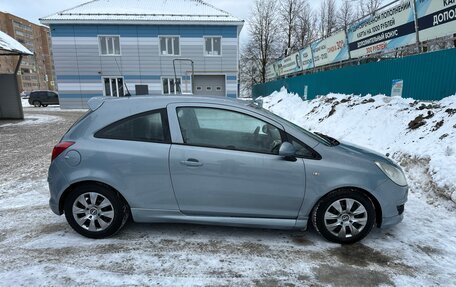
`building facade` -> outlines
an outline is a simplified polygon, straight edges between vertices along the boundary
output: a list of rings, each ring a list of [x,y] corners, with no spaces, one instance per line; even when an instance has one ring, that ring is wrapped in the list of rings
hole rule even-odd
[[[18,83],[20,92],[24,91],[29,92],[36,90],[55,90],[54,67],[52,60],[52,54],[50,40],[49,28],[41,25],[37,25],[14,15],[8,13],[0,12],[0,30],[11,36],[35,54],[32,56],[27,56],[22,59],[18,77]],[[17,62],[16,57],[0,57],[0,73],[13,73]]]
[[[237,97],[239,88],[239,35],[244,22],[200,0],[160,0],[156,1],[140,0],[96,0],[41,19],[42,24],[50,25],[55,68],[61,108],[84,108],[89,98],[96,96],[123,96],[128,93],[132,95],[185,94]]]

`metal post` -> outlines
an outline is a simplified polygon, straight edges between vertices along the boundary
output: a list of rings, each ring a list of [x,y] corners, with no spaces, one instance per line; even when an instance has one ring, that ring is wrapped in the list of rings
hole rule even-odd
[[[422,51],[420,43],[419,34],[419,30],[418,19],[416,5],[416,0],[409,0],[411,1],[413,5],[414,21],[415,26],[416,42],[417,47],[418,51],[418,53],[421,53]]]
[[[15,69],[15,73],[13,74],[17,75],[18,72],[20,67],[23,56],[23,54],[22,56],[20,53],[19,58],[17,65]]]

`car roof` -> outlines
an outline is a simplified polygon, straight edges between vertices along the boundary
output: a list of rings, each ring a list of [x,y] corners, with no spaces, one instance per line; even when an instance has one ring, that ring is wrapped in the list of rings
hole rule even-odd
[[[241,107],[244,108],[248,107],[251,101],[242,100],[224,97],[214,96],[204,96],[182,95],[168,96],[158,95],[149,95],[145,96],[116,97],[97,97],[89,99],[88,105],[91,110],[96,110],[102,105],[108,105],[112,106],[121,105],[121,106],[128,105],[145,105],[149,104],[153,102],[155,105],[164,107],[169,104],[178,103],[197,103],[214,104],[218,104]]]

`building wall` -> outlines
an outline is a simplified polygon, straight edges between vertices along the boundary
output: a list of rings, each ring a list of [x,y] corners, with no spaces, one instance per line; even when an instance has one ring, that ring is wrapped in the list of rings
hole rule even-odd
[[[103,95],[103,76],[123,76],[131,94],[135,93],[135,84],[148,84],[150,94],[162,94],[161,76],[174,77],[172,59],[179,58],[189,58],[193,60],[195,74],[226,75],[226,97],[237,97],[238,89],[238,32],[236,26],[205,26],[175,25],[171,26],[143,25],[51,25],[52,47],[61,106],[65,108],[73,108],[84,107],[89,97]],[[121,56],[101,56],[99,50],[98,35],[120,35]],[[159,36],[173,36],[177,34],[180,38],[180,56],[159,56]],[[222,36],[222,56],[204,56],[204,36]]]
[[[456,48],[444,50],[400,58],[341,68],[339,69],[277,80],[253,86],[252,97],[266,96],[285,87],[289,91],[303,96],[307,85],[307,99],[312,99],[319,95],[325,95],[329,93],[360,94],[380,94],[391,95],[392,81],[399,79],[403,80],[403,86],[402,97],[420,100],[438,100],[456,93]]]
[[[0,12],[0,30],[8,34],[26,47],[31,51],[34,52],[34,56],[25,56],[21,62],[19,79],[19,91],[25,91],[29,92],[37,89],[51,90],[55,89],[54,69],[52,61],[52,54],[50,44],[49,28],[43,26],[34,24],[16,16],[6,13]],[[17,62],[17,57],[13,56],[0,57],[0,73],[13,73]]]

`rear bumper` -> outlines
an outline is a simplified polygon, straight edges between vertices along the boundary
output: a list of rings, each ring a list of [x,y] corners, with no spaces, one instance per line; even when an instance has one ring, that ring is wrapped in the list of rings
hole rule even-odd
[[[60,215],[64,213],[60,208],[60,200],[61,196],[68,185],[67,180],[59,170],[55,163],[51,163],[49,168],[47,181],[48,181],[49,188],[50,194],[49,205],[51,209],[55,214]]]

